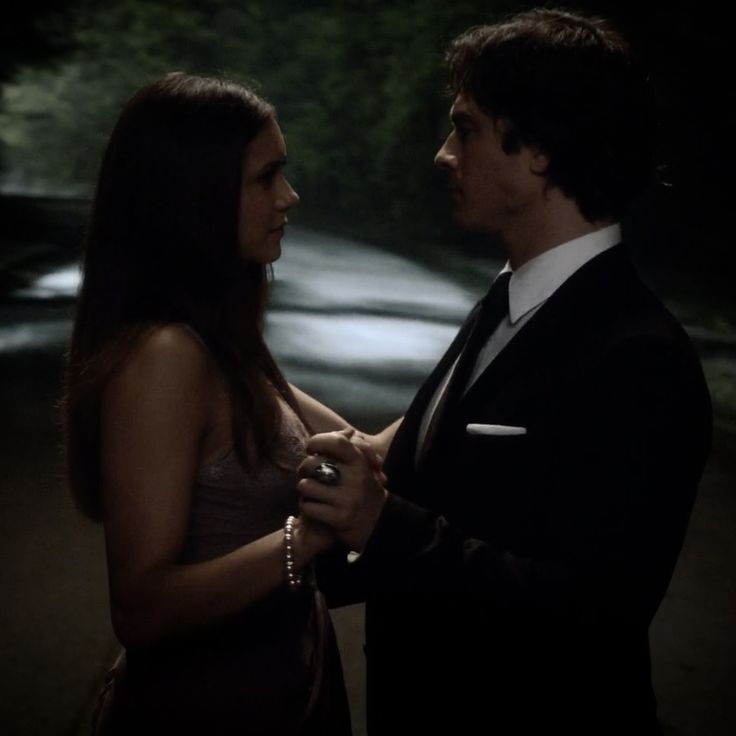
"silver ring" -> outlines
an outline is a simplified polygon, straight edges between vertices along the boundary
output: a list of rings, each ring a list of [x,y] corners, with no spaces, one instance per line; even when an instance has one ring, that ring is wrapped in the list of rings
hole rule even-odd
[[[340,483],[341,477],[340,471],[337,465],[331,462],[323,461],[316,466],[312,472],[312,477],[322,484],[334,486]]]

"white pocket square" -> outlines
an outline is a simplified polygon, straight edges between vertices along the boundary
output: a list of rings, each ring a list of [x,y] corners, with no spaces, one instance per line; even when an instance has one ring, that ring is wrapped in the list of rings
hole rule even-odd
[[[527,433],[526,427],[494,424],[489,424],[471,423],[466,426],[467,433],[471,435],[486,435],[501,436],[524,435]]]

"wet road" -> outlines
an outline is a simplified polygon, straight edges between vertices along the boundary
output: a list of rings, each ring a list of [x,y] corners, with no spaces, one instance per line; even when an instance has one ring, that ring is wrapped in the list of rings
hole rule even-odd
[[[415,389],[449,343],[465,315],[479,295],[478,291],[458,284],[404,258],[359,243],[305,231],[291,231],[285,239],[282,258],[274,265],[275,278],[267,322],[267,339],[277,359],[291,381],[327,400],[349,415],[362,415],[369,405],[374,413],[387,416],[404,410]],[[26,269],[27,283],[11,291],[9,300],[0,306],[0,355],[22,355],[39,351],[62,352],[71,327],[70,305],[80,281],[77,263],[56,263],[41,259]],[[482,264],[489,275],[502,264]]]

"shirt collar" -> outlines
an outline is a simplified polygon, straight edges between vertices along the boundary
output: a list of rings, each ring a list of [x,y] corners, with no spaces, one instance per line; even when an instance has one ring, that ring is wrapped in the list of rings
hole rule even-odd
[[[591,259],[622,241],[620,224],[616,223],[562,244],[548,250],[524,264],[513,273],[509,285],[509,316],[513,325],[526,314],[543,303],[576,271]],[[510,266],[508,262],[501,272],[510,271]]]

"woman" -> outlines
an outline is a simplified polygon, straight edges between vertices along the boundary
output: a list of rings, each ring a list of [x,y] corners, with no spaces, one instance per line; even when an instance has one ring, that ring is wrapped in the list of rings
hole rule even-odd
[[[328,531],[291,516],[299,510],[294,480],[308,433],[348,427],[340,417],[287,384],[265,344],[262,332],[268,265],[278,257],[288,211],[299,199],[283,174],[287,151],[272,107],[244,86],[175,72],[140,90],[124,108],[104,154],[85,251],[84,274],[67,369],[66,406],[69,475],[77,503],[87,514],[105,523],[113,629],[127,651],[103,707],[105,727],[112,732],[322,734],[349,734],[349,718],[338,654],[325,607],[311,580],[309,562],[334,542]]]

